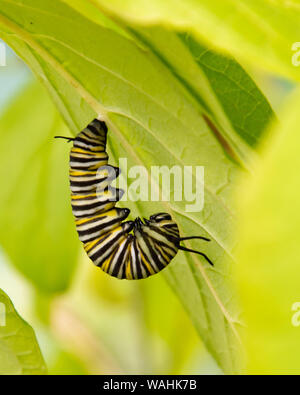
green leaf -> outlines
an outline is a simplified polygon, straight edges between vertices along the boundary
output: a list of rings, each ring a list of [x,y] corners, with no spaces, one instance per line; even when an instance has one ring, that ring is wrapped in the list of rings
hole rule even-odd
[[[168,29],[157,26],[144,27],[131,24],[118,19],[118,21],[126,32],[132,36],[137,42],[156,54],[159,58],[181,82],[198,103],[199,107],[209,116],[213,115],[214,119],[218,122],[218,126],[230,142],[232,149],[239,151],[244,143],[254,147],[258,144],[263,133],[274,114],[269,104],[254,82],[240,65],[231,57],[222,55],[214,51],[211,47],[201,44],[189,34],[177,34]],[[69,4],[85,15],[85,11],[87,3],[83,0],[76,0],[76,8],[73,2]],[[106,20],[98,19],[97,23],[105,27],[109,26]],[[94,8],[93,15],[102,15]]]
[[[236,268],[236,275],[247,324],[244,335],[248,361],[248,374],[300,374],[299,311],[299,282],[300,270],[299,266],[300,242],[299,224],[300,220],[300,182],[299,173],[300,163],[299,108],[300,92],[298,91],[292,99],[282,117],[282,123],[273,130],[274,137],[272,144],[268,143],[264,150],[264,159],[251,180],[247,181],[238,192],[238,200],[242,202],[239,229],[239,247],[238,252],[239,264]]]
[[[109,125],[109,139],[108,144],[111,160],[118,165],[118,158],[128,158],[128,166],[143,165],[150,171],[150,165],[205,166],[205,206],[203,211],[195,213],[186,212],[185,202],[122,202],[133,210],[133,215],[146,215],[163,210],[170,212],[178,223],[182,235],[200,234],[209,236],[213,241],[207,245],[201,243],[200,248],[209,255],[215,264],[214,268],[208,267],[207,263],[197,257],[180,253],[164,272],[167,279],[187,310],[197,330],[207,347],[224,371],[230,373],[239,372],[241,367],[239,356],[240,341],[237,329],[240,323],[240,314],[230,282],[233,260],[232,228],[235,222],[235,209],[231,199],[237,178],[242,176],[243,171],[232,158],[237,156],[241,164],[247,167],[252,151],[249,139],[241,132],[234,129],[234,122],[229,118],[219,92],[213,86],[214,74],[209,82],[200,67],[194,48],[189,55],[188,64],[192,79],[179,63],[179,58],[171,58],[164,52],[166,48],[166,31],[161,33],[163,46],[154,50],[139,41],[129,40],[114,31],[93,23],[58,0],[45,1],[29,0],[25,3],[1,0],[0,23],[3,37],[31,67],[47,87],[70,128],[76,133],[100,112]],[[172,35],[174,51],[189,53],[188,45],[176,36]],[[263,99],[265,107],[270,109],[254,84],[249,91],[254,90],[258,107]],[[257,140],[266,121],[254,117],[258,131]],[[201,85],[201,81],[205,81],[205,88],[201,93],[193,94]],[[243,104],[240,108],[247,119],[248,106]],[[198,85],[190,90],[190,84],[195,75]],[[199,243],[192,242],[186,246],[199,247]],[[201,180],[196,180],[194,173],[193,182],[201,186]],[[236,98],[241,93],[237,89]]]
[[[240,65],[232,58],[221,55],[200,44],[190,36],[184,35],[182,39],[189,49],[197,63],[207,78],[212,92],[215,95],[216,101],[224,112],[226,116],[220,117],[220,124],[225,123],[225,117],[227,117],[233,130],[231,133],[237,133],[248,144],[255,147],[259,144],[264,133],[267,127],[274,115],[270,105],[255,83]],[[221,111],[212,105],[211,107],[216,118]],[[203,92],[203,97],[207,98],[209,89]]]
[[[45,374],[47,370],[38,344],[33,330],[18,314],[8,296],[0,289],[0,375],[32,375]]]
[[[71,280],[77,261],[78,246],[68,196],[69,192],[68,181],[66,177],[68,166],[68,147],[52,137],[57,134],[69,134],[67,130],[45,92],[41,87],[34,84],[26,89],[11,105],[0,120],[0,147],[1,165],[0,174],[3,184],[0,193],[0,205],[6,208],[0,212],[0,243],[11,262],[36,286],[44,293],[61,292],[67,288]]]
[[[69,5],[77,11],[79,12],[87,18],[96,23],[107,28],[109,28],[123,35],[128,38],[130,38],[130,37],[126,32],[110,19],[103,14],[98,12],[97,8],[94,5],[94,4],[84,0],[72,0]],[[69,4],[69,0],[61,0],[64,2]]]
[[[250,62],[258,66],[299,81],[300,77],[299,69],[292,64],[292,56],[296,53],[292,51],[292,45],[299,40],[300,34],[299,20],[300,14],[299,4],[297,0],[288,1],[250,0],[245,1],[223,0],[221,4],[219,0],[187,0],[183,1],[169,0],[136,1],[132,0],[88,0],[107,13],[131,23],[138,25],[163,25],[174,28],[180,31],[190,31],[203,42],[229,52],[238,58],[242,58],[246,62]]]
[[[167,65],[169,69],[181,82],[195,99],[206,115],[213,118],[217,123],[219,129],[233,151],[245,161],[247,161],[249,153],[245,144],[254,147],[258,144],[266,128],[274,114],[269,104],[254,82],[245,71],[233,58],[224,56],[201,44],[191,36],[187,34],[177,34],[161,27],[139,28],[130,26],[129,31],[143,44],[156,54]]]

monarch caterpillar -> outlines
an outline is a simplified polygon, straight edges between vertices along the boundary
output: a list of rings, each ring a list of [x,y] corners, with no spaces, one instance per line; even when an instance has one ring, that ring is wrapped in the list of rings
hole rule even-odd
[[[159,272],[166,267],[175,256],[178,250],[182,250],[199,254],[205,258],[209,264],[213,265],[209,258],[202,252],[192,250],[180,245],[181,241],[191,239],[201,239],[209,242],[208,238],[197,236],[180,238],[178,226],[167,213],[160,213],[153,215],[148,219],[137,218],[133,221],[125,221],[131,211],[126,208],[116,208],[114,204],[122,198],[124,191],[110,186],[111,182],[119,175],[121,169],[108,165],[108,156],[106,152],[107,128],[105,122],[95,119],[82,131],[74,138],[56,136],[56,138],[64,138],[74,142],[70,154],[70,182],[72,209],[76,224],[77,232],[87,254],[94,264],[110,275],[122,279],[139,279],[146,278]]]

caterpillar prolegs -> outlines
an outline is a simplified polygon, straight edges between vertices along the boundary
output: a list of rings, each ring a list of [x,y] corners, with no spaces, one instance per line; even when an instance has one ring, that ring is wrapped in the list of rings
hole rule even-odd
[[[59,138],[65,138],[74,143],[70,153],[70,181],[72,209],[75,219],[77,232],[87,254],[94,264],[110,275],[122,279],[143,279],[159,272],[166,267],[180,250],[197,253],[203,256],[209,264],[213,265],[209,258],[203,253],[186,248],[180,245],[181,241],[195,238],[210,241],[206,238],[197,236],[181,238],[178,227],[169,214],[165,213],[160,213],[153,215],[148,219],[138,217],[133,221],[125,221],[131,211],[126,208],[115,208],[116,203],[122,198],[124,191],[110,186],[112,182],[119,174],[119,168],[108,165],[108,156],[106,152],[107,132],[107,125],[102,121],[95,119],[82,131],[74,138],[55,136]]]

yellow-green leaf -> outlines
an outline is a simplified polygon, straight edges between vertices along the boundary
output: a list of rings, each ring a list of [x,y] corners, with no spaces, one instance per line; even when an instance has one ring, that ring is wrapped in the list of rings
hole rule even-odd
[[[44,360],[42,355],[33,330],[17,313],[9,297],[0,289],[0,375],[32,375],[45,374],[47,371]]]
[[[243,60],[294,79],[299,81],[300,77],[299,67],[295,67],[292,62],[292,57],[296,52],[291,50],[294,43],[299,42],[300,32],[299,20],[300,16],[299,2],[295,1],[276,0],[272,1],[268,0],[187,0],[182,1],[174,0],[145,0],[141,1],[129,0],[88,0],[108,13],[121,18],[137,25],[163,25],[174,28],[180,31],[189,31],[206,43],[210,44],[228,52]]]
[[[247,326],[244,333],[246,350],[248,358],[248,373],[257,374],[300,374],[300,335],[299,318],[300,296],[299,292],[300,262],[300,181],[299,173],[300,165],[299,105],[300,92],[298,91],[282,116],[282,123],[275,128],[273,141],[269,140],[264,150],[264,160],[258,167],[253,178],[244,184],[238,192],[238,200],[242,202],[238,236],[239,240],[237,275],[237,279]]]

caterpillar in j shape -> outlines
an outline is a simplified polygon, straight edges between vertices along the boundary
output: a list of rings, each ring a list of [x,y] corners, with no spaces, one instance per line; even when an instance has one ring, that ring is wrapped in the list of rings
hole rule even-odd
[[[148,219],[138,217],[133,221],[125,221],[131,210],[114,206],[122,198],[124,191],[110,186],[112,182],[121,173],[119,168],[108,165],[108,156],[106,152],[107,128],[105,122],[95,118],[89,125],[74,138],[56,136],[56,138],[63,138],[74,142],[70,152],[70,169],[69,173],[72,209],[79,238],[82,243],[87,254],[94,264],[113,277],[130,280],[146,278],[159,272],[166,267],[177,254],[178,250],[182,250],[202,255],[210,265],[214,265],[204,253],[186,248],[180,245],[181,241],[191,239],[201,239],[209,242],[209,239],[200,236],[180,237],[178,226],[168,213],[159,213],[153,215]]]

